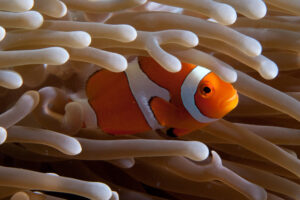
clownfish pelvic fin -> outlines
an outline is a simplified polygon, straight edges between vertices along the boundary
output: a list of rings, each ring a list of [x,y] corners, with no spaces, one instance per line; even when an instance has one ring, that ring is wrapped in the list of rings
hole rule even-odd
[[[169,137],[177,137],[189,134],[189,133],[193,132],[193,130],[185,129],[169,128],[166,132]]]
[[[150,102],[150,106],[155,116],[155,117],[160,124],[165,127],[169,127],[173,128],[173,133],[177,136],[181,136],[189,133],[195,130],[204,126],[206,124],[202,124],[195,122],[195,121],[189,114],[175,105],[163,99],[158,97],[153,97]]]

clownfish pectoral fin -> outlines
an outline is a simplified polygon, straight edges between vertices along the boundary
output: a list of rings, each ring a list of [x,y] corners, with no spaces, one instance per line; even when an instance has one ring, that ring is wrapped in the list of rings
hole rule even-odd
[[[165,127],[174,127],[174,124],[175,126],[177,120],[175,119],[177,118],[173,117],[179,114],[178,108],[174,105],[167,101],[159,97],[153,97],[150,102],[150,106],[156,118],[160,124],[161,125]]]
[[[174,105],[167,101],[163,99],[158,97],[153,97],[150,102],[150,106],[156,118],[160,124],[161,125],[165,127],[170,127],[181,128],[183,127],[180,127],[185,119],[180,110]]]

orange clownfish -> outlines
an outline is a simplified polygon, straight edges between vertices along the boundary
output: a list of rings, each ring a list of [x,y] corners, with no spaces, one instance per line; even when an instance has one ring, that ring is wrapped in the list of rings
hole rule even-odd
[[[124,72],[116,73],[105,70],[100,70],[91,75],[86,84],[86,94],[90,105],[96,115],[96,123],[103,131],[112,134],[131,134],[143,132],[153,129],[169,128],[167,134],[174,136],[181,136],[200,128],[222,117],[236,107],[238,103],[238,96],[237,92],[232,85],[221,80],[217,75],[206,68],[183,62],[181,71],[174,73],[168,72],[150,57],[140,57],[129,63],[127,70]]]

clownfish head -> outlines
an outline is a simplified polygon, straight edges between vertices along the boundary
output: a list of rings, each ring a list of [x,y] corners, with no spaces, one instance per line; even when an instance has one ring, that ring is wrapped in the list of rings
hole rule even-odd
[[[203,114],[208,117],[213,118],[221,118],[231,111],[237,106],[238,102],[238,96],[237,92],[230,83],[225,82],[218,77],[215,73],[211,72],[205,76],[201,81],[198,86],[195,96],[195,101],[196,105],[201,112]]]
[[[220,79],[216,74],[205,68],[200,66],[196,66],[186,78],[181,88],[181,95],[184,105],[192,116],[199,121],[204,123],[208,123],[220,118],[221,118],[231,111],[237,106],[238,102],[238,96],[237,92],[230,83],[228,83]]]

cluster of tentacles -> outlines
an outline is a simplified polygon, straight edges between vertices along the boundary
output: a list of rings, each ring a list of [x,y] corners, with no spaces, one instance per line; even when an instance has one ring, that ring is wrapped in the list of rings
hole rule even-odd
[[[0,199],[24,200],[89,198],[95,200],[137,199],[141,200],[192,199],[265,200],[300,199],[300,160],[296,157],[300,152],[300,78],[300,0],[155,0],[151,1],[141,0],[0,0],[0,112]],[[233,84],[240,94],[240,102],[237,108],[225,118],[189,135],[176,139],[161,135],[164,130],[138,134],[133,136],[110,136],[99,129],[83,128],[81,124],[88,122],[85,110],[87,101],[84,97],[84,85],[91,71],[102,68],[116,72],[124,71],[128,64],[127,59],[142,55],[151,56],[166,69],[174,73],[181,69],[181,61],[203,66],[218,74],[222,79]]]

